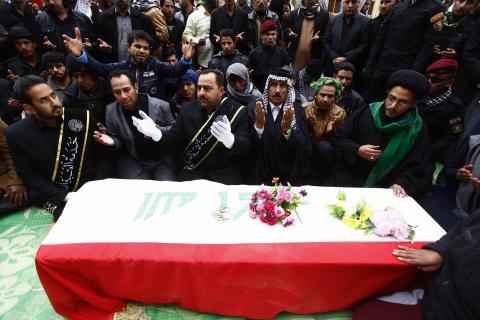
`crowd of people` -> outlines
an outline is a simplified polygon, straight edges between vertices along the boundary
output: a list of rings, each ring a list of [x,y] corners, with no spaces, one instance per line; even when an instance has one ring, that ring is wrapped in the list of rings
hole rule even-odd
[[[159,0],[87,0],[2,0],[0,4],[0,116],[0,147],[2,175],[0,211],[6,213],[31,205],[42,205],[58,219],[66,203],[86,181],[108,178],[183,181],[205,179],[227,184],[270,184],[273,177],[295,185],[391,188],[398,197],[412,196],[447,230],[460,219],[471,216],[478,208],[480,187],[478,141],[480,115],[477,111],[480,76],[480,0],[441,1],[437,0],[379,0],[379,15],[373,18],[370,1],[342,0],[340,13],[329,12],[329,4],[322,0],[237,0],[226,0],[220,5],[217,0]],[[396,254],[410,257],[404,248]],[[443,319],[440,314],[430,319]]]

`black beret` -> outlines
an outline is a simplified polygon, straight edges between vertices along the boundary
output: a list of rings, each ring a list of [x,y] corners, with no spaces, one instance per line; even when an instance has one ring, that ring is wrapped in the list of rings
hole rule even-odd
[[[15,26],[9,29],[8,36],[11,40],[24,39],[28,39],[33,41],[33,35],[31,31],[23,27],[19,26]]]
[[[410,90],[414,95],[416,100],[424,100],[428,95],[430,91],[431,87],[430,83],[426,77],[420,73],[413,70],[399,70],[390,75],[386,83],[386,89],[389,90],[396,86],[400,86]]]
[[[71,75],[72,74],[78,72],[87,72],[91,73],[92,72],[88,65],[77,61],[73,56],[69,55],[68,54],[66,61],[66,65],[67,69]]]

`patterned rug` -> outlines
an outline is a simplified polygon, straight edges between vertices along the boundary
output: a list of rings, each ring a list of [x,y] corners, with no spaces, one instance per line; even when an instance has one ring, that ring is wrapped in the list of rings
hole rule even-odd
[[[51,215],[42,209],[30,208],[0,218],[0,319],[10,320],[53,319],[65,319],[55,313],[50,304],[36,273],[34,261],[36,251],[53,224]],[[136,303],[129,303],[126,311],[115,314],[115,320],[209,320],[242,319],[234,317],[227,317],[211,314],[197,313],[171,305],[144,305]],[[296,315],[286,313],[278,315],[275,319],[288,320],[351,320],[351,314],[348,310],[326,314]]]

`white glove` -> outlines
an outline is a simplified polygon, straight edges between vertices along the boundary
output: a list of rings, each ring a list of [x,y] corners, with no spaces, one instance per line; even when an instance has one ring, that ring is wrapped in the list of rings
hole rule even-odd
[[[64,199],[64,202],[68,202],[70,200],[75,196],[76,192],[69,192]]]
[[[143,119],[139,119],[134,116],[132,116],[133,123],[135,127],[136,127],[138,131],[148,137],[150,137],[156,142],[157,142],[162,138],[162,134],[161,130],[157,127],[153,120],[145,113],[141,110],[140,109],[139,113],[142,118]]]
[[[226,148],[231,149],[234,143],[235,138],[233,134],[231,133],[231,129],[230,124],[227,117],[224,114],[223,119],[223,121],[217,121],[212,124],[211,128],[211,132],[213,136],[223,143]]]

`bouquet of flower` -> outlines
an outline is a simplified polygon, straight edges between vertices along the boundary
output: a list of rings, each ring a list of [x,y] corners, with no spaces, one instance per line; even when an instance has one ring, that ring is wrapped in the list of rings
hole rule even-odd
[[[415,226],[408,225],[401,213],[390,207],[388,207],[382,210],[373,210],[371,206],[362,198],[352,209],[346,203],[346,193],[340,190],[337,195],[338,202],[336,204],[328,205],[328,207],[332,216],[343,221],[348,226],[357,229],[364,229],[366,234],[374,233],[379,236],[392,236],[399,240],[403,241],[407,240],[413,241],[415,234]]]
[[[272,225],[279,223],[286,227],[294,223],[294,219],[291,212],[295,212],[297,217],[301,222],[301,219],[296,210],[301,203],[303,199],[307,194],[306,190],[301,190],[299,194],[295,193],[292,189],[290,183],[286,188],[279,182],[279,178],[275,178],[271,181],[275,186],[269,190],[264,186],[262,184],[261,188],[252,195],[249,205],[249,214],[252,219],[254,219],[258,216],[261,222]]]

